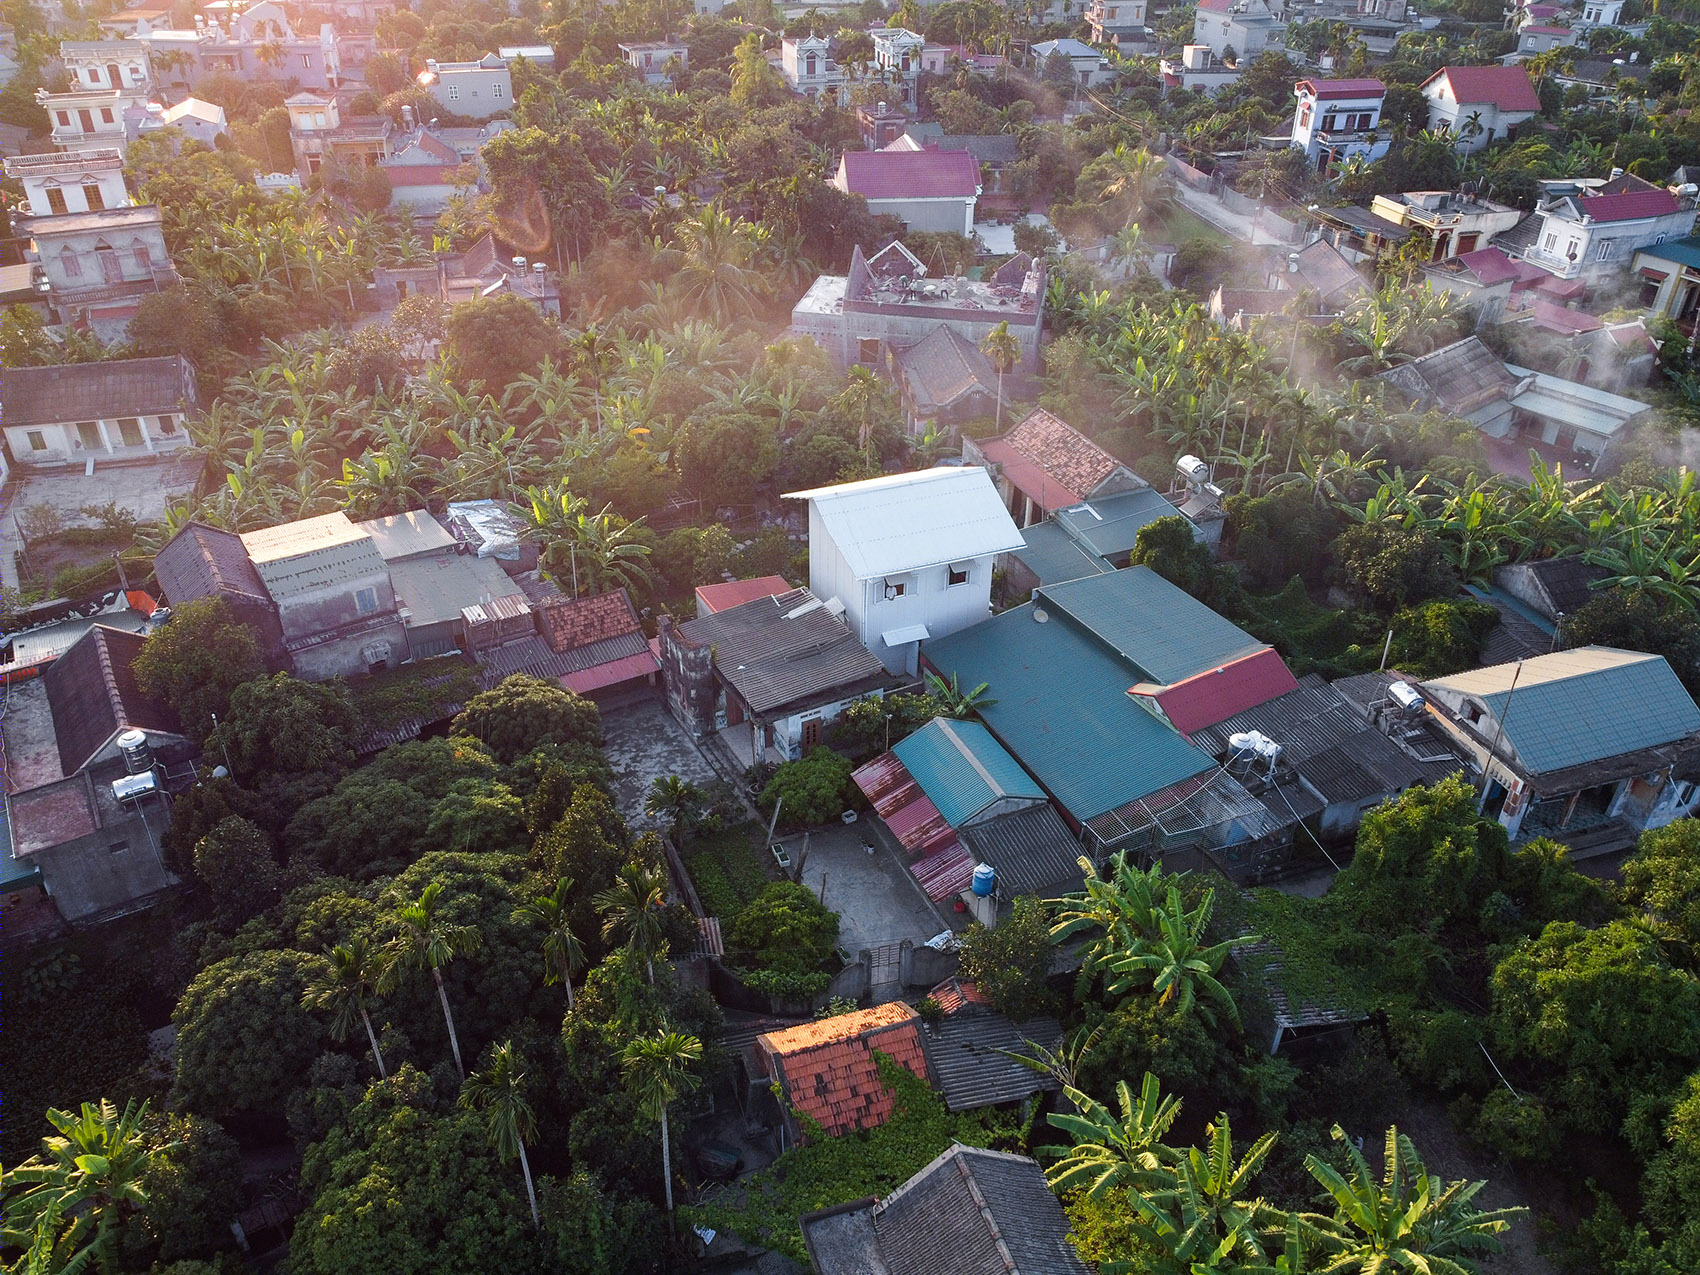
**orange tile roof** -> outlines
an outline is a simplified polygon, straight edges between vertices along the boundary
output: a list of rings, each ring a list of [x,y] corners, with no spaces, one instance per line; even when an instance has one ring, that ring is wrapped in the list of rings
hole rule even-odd
[[[876,1049],[919,1077],[931,1080],[914,1010],[906,1004],[896,1002],[763,1035],[758,1044],[769,1058],[793,1108],[820,1124],[830,1137],[883,1124],[893,1109],[895,1096],[880,1078],[873,1054]]]
[[[547,603],[538,613],[544,635],[552,649],[558,652],[568,652],[629,633],[641,633],[641,623],[625,590],[621,588],[608,593]]]
[[[990,1000],[973,981],[965,981],[953,976],[933,987],[929,994],[941,1007],[942,1012],[948,1016],[970,1005],[989,1007]]]

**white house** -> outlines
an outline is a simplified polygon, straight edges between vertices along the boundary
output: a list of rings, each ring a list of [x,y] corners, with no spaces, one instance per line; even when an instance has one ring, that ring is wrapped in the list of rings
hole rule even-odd
[[[1115,43],[1144,37],[1147,12],[1146,0],[1089,0],[1084,17],[1091,30],[1093,41],[1097,43]]]
[[[1594,278],[1629,270],[1636,250],[1684,238],[1694,230],[1696,207],[1693,192],[1674,194],[1662,188],[1649,187],[1594,194],[1581,190],[1539,202],[1534,215],[1540,222],[1534,242],[1523,251],[1523,259],[1563,279]]]
[[[1547,52],[1554,48],[1576,46],[1578,42],[1578,31],[1561,25],[1529,24],[1519,29],[1517,51],[1519,55],[1530,56]]]
[[[222,106],[192,96],[164,110],[160,118],[162,124],[179,128],[188,136],[209,146],[214,146],[217,138],[228,131],[227,116]]]
[[[1445,67],[1423,82],[1422,91],[1428,102],[1428,128],[1432,131],[1456,134],[1460,140],[1460,149],[1467,152],[1480,149],[1538,114],[1541,104],[1527,73],[1520,65]]]
[[[845,75],[832,56],[831,43],[825,36],[812,35],[785,38],[781,43],[780,73],[790,88],[805,97],[836,99],[845,82]]]
[[[1179,59],[1165,58],[1158,63],[1165,88],[1177,88],[1199,92],[1212,96],[1223,88],[1236,83],[1243,74],[1242,66],[1225,64],[1206,44],[1186,44]]]
[[[1391,143],[1381,125],[1385,86],[1380,80],[1369,78],[1333,80],[1310,78],[1297,82],[1293,93],[1297,100],[1291,146],[1304,152],[1308,166],[1326,171],[1356,155],[1371,161],[1384,157]]]
[[[987,471],[976,467],[944,467],[786,494],[809,504],[810,590],[829,605],[841,604],[851,631],[890,671],[916,674],[919,641],[942,637],[987,620],[995,557],[1022,547],[1024,542]]]
[[[622,43],[618,45],[623,62],[640,74],[647,84],[655,85],[667,82],[670,65],[676,58],[679,72],[688,69],[689,48],[683,40],[666,40]]]
[[[183,418],[198,402],[194,370],[181,355],[57,366],[11,368],[0,374],[0,391],[5,403],[4,434],[14,459],[23,466],[83,465],[92,460],[150,460],[189,445]]]
[[[149,94],[144,87],[116,90],[92,89],[53,94],[38,89],[35,99],[49,114],[52,142],[60,151],[77,151],[110,146],[124,149],[127,144],[125,112],[133,108],[145,108]]]
[[[1115,72],[1103,54],[1092,46],[1074,38],[1064,38],[1044,41],[1033,45],[1031,51],[1036,69],[1042,72],[1053,57],[1059,55],[1067,59],[1076,78],[1082,87],[1090,87],[1114,78]]]
[[[1278,10],[1264,0],[1198,0],[1192,42],[1208,45],[1217,57],[1224,57],[1231,50],[1243,61],[1248,62],[1267,49],[1283,47],[1287,24],[1278,16]]]
[[[873,28],[869,33],[873,43],[875,69],[889,81],[903,84],[906,106],[916,106],[916,89],[922,67],[922,51],[926,43],[924,36],[900,27]]]
[[[974,209],[980,192],[978,164],[969,152],[934,150],[910,151],[845,151],[831,184],[841,191],[864,196],[872,213],[898,216],[910,230],[948,231],[968,236],[973,235]]]
[[[145,92],[151,84],[151,68],[147,43],[136,40],[104,40],[100,41],[60,41],[60,57],[72,84],[77,90],[137,90]]]
[[[1580,24],[1587,27],[1602,26],[1610,27],[1619,25],[1625,0],[1584,0]]]
[[[1523,214],[1515,208],[1461,191],[1417,191],[1374,196],[1370,212],[1398,226],[1420,228],[1426,233],[1432,245],[1430,261],[1440,261],[1476,251],[1496,235],[1511,229],[1521,221]]]
[[[23,186],[26,198],[22,213],[35,219],[128,206],[131,201],[124,177],[123,153],[114,146],[89,151],[11,156],[4,158],[4,172]]]
[[[509,63],[498,54],[491,53],[476,61],[446,62],[428,60],[421,82],[446,111],[463,116],[482,118],[510,109],[513,103],[512,77]]]

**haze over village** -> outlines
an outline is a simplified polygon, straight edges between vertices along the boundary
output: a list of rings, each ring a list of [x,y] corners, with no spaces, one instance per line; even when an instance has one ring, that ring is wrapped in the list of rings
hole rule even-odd
[[[10,1275],[1204,1275],[1672,1275],[1700,1271],[1700,16],[1692,0],[858,0],[0,0],[0,1270]]]

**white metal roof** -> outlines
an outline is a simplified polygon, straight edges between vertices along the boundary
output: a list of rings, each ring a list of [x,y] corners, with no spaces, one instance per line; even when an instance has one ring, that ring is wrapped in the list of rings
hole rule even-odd
[[[1023,548],[1023,540],[987,472],[979,467],[943,467],[785,494],[786,498],[811,500],[826,530],[859,580],[978,558]]]
[[[370,535],[377,545],[380,554],[386,561],[436,553],[454,548],[455,537],[424,509],[357,523],[356,527]]]
[[[250,558],[256,565],[290,558],[319,550],[371,541],[369,533],[357,526],[341,511],[258,530],[242,533],[240,537]]]

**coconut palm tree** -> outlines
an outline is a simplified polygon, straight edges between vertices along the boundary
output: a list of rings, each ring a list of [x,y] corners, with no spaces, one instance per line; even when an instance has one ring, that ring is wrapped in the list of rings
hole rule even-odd
[[[481,936],[475,928],[448,923],[441,910],[442,883],[434,882],[424,889],[417,901],[398,903],[389,918],[394,932],[386,946],[384,966],[378,982],[379,992],[392,991],[405,972],[428,968],[434,981],[444,1015],[457,1072],[464,1079],[465,1071],[442,971],[455,957],[475,953],[481,945]]]
[[[1165,1170],[1180,1157],[1161,1141],[1180,1114],[1181,1101],[1173,1095],[1163,1097],[1156,1075],[1146,1072],[1137,1101],[1127,1081],[1118,1082],[1116,1090],[1120,1116],[1092,1097],[1070,1086],[1063,1091],[1076,1112],[1052,1112],[1049,1122],[1070,1136],[1074,1145],[1040,1147],[1038,1155],[1056,1159],[1046,1170],[1047,1180],[1058,1194],[1084,1189],[1089,1199],[1101,1200],[1115,1190],[1148,1188],[1164,1180]]]
[[[545,973],[544,981],[546,986],[559,982],[565,987],[569,1012],[574,1008],[573,978],[587,963],[585,949],[570,925],[571,893],[574,884],[571,878],[562,876],[553,891],[522,906],[514,912],[514,919],[527,921],[540,925],[544,932],[542,951]]]
[[[331,1031],[334,1039],[341,1041],[347,1038],[357,1020],[364,1025],[380,1076],[387,1079],[387,1073],[367,1003],[368,997],[374,993],[380,973],[378,956],[365,935],[356,935],[346,944],[326,947],[326,964],[315,973],[303,996],[303,1007],[312,1010],[328,1011],[332,1014]]]
[[[673,1101],[698,1087],[701,1079],[689,1069],[702,1057],[702,1044],[696,1037],[675,1031],[663,1029],[628,1042],[621,1051],[622,1067],[645,1116],[660,1121],[666,1207],[670,1218],[674,1208],[671,1176],[668,1108]]]
[[[635,861],[618,869],[614,885],[594,895],[593,902],[604,917],[603,934],[606,939],[624,935],[627,946],[645,959],[649,982],[654,983],[654,957],[662,950],[664,941],[661,912],[665,905],[666,878],[661,872]]]
[[[1001,433],[1001,416],[1004,400],[1003,390],[1005,373],[1016,365],[1021,355],[1020,341],[1010,332],[1007,320],[1001,322],[983,337],[979,346],[980,350],[992,364],[998,375],[996,421],[995,431]]]
[[[1471,1254],[1497,1252],[1502,1246],[1497,1237],[1528,1210],[1516,1207],[1481,1212],[1472,1203],[1487,1183],[1460,1180],[1447,1183],[1430,1175],[1411,1141],[1391,1126],[1386,1133],[1384,1170],[1379,1184],[1355,1145],[1337,1124],[1331,1131],[1352,1165],[1346,1176],[1315,1155],[1306,1156],[1305,1167],[1335,1201],[1334,1216],[1303,1214],[1306,1231],[1329,1258],[1324,1271],[1350,1273],[1420,1272],[1424,1275],[1472,1275],[1474,1267],[1466,1264]]]
[[[494,1047],[489,1067],[467,1078],[458,1099],[460,1107],[485,1112],[490,1142],[502,1160],[518,1157],[535,1228],[540,1230],[540,1217],[525,1147],[527,1142],[535,1137],[536,1123],[534,1112],[524,1095],[526,1077],[522,1061],[510,1041]]]
[[[148,1200],[143,1180],[152,1156],[176,1152],[181,1143],[149,1147],[145,1127],[149,1104],[128,1102],[121,1114],[112,1102],[103,1099],[98,1103],[84,1103],[77,1114],[50,1108],[45,1117],[58,1133],[43,1139],[43,1153],[0,1175],[0,1247],[18,1247],[45,1254],[50,1264],[42,1269],[61,1273],[85,1270],[94,1263],[106,1268],[113,1258],[121,1222],[146,1207]]]
[[[1158,934],[1138,941],[1134,949],[1109,963],[1113,974],[1125,976],[1111,981],[1109,990],[1117,994],[1149,978],[1161,1004],[1174,1003],[1178,1013],[1190,1009],[1200,991],[1237,1025],[1240,1017],[1230,994],[1216,977],[1230,950],[1259,940],[1257,935],[1243,935],[1209,946],[1202,942],[1213,908],[1213,890],[1206,890],[1198,905],[1190,912],[1184,910],[1179,890],[1170,885],[1163,905],[1154,911]]]

